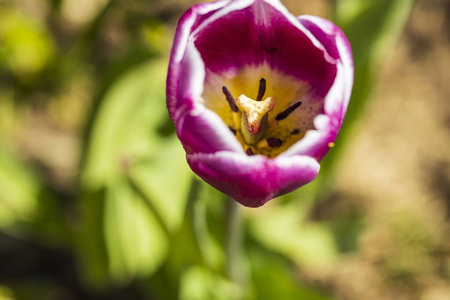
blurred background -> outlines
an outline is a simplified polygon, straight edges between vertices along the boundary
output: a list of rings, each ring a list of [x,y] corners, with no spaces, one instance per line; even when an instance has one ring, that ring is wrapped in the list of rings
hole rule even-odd
[[[353,47],[356,71],[355,87],[347,118],[335,147],[323,162],[320,176],[310,185],[256,209],[242,209],[240,251],[236,260],[241,282],[229,281],[226,270],[226,198],[194,176],[187,166],[184,154],[165,108],[165,79],[169,53],[176,23],[181,14],[197,1],[184,0],[0,0],[0,299],[304,299],[308,300],[347,299],[450,300],[450,88],[450,0],[282,0],[294,15],[312,14],[333,20],[343,28]]]

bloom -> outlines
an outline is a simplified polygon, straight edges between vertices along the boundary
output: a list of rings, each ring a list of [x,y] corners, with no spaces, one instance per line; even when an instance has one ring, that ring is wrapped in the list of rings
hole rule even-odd
[[[317,17],[307,15],[296,18],[277,0],[229,0],[195,5],[179,19],[170,61],[167,82],[167,104],[170,115],[176,126],[177,134],[185,149],[188,163],[193,171],[209,184],[246,206],[258,207],[275,197],[292,191],[313,180],[318,174],[320,167],[319,162],[333,145],[343,121],[347,108],[353,83],[353,63],[350,45],[341,30],[331,22]]]

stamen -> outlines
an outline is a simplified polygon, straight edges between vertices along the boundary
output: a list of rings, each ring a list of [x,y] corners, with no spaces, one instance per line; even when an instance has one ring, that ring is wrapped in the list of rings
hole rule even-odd
[[[252,149],[253,148],[248,147],[250,148],[247,148],[246,153],[248,156],[254,156],[255,155]]]
[[[256,101],[261,101],[265,93],[266,89],[266,80],[263,78],[261,78],[258,92],[258,97],[257,95]]]
[[[278,121],[283,120],[289,116],[295,109],[301,106],[302,102],[300,101],[299,101],[288,108],[282,112],[278,114],[274,119]]]
[[[238,112],[238,108],[236,104],[235,100],[226,86],[223,86],[222,89],[223,94],[226,96],[226,99],[229,105],[231,110],[234,112]]]
[[[269,147],[274,148],[278,148],[282,146],[283,142],[281,139],[277,138],[269,138],[268,137],[267,142],[269,146]]]

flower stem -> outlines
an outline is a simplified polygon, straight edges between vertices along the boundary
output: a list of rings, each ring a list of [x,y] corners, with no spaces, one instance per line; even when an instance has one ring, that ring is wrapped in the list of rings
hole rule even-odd
[[[226,241],[225,239],[226,247],[226,256],[227,260],[226,265],[226,269],[228,277],[232,282],[242,285],[243,283],[242,258],[242,245],[243,241],[242,218],[241,214],[240,205],[235,200],[228,198],[226,209]]]

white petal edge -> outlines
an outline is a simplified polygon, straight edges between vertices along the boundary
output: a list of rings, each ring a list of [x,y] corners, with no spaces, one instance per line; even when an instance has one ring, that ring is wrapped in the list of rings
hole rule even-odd
[[[304,137],[279,156],[288,156],[301,155],[308,152],[322,140],[326,139],[331,130],[339,130],[346,113],[350,99],[353,86],[354,70],[352,54],[348,44],[346,44],[342,33],[332,22],[315,16],[304,15],[299,17],[299,19],[309,20],[316,25],[326,33],[331,35],[335,33],[337,50],[341,58],[337,62],[337,74],[334,82],[324,101],[324,110],[326,115],[321,114],[315,118],[314,123],[316,129],[308,131]],[[337,116],[335,122],[330,118]]]
[[[316,16],[307,15],[303,15],[298,18],[301,20],[309,20],[321,29],[327,34],[331,35],[336,34],[336,44],[342,65],[343,71],[343,83],[342,83],[344,91],[344,100],[342,108],[341,116],[341,120],[344,118],[349,102],[353,86],[354,74],[354,70],[353,57],[350,46],[344,39],[346,39],[340,29],[334,24],[330,21]],[[325,103],[325,110],[327,114],[337,113],[331,109],[332,103],[328,104],[329,108],[327,110],[327,103]]]
[[[305,28],[298,20],[298,19],[289,12],[282,4],[279,0],[235,0],[230,2],[230,4],[225,6],[219,10],[212,16],[206,20],[192,33],[191,37],[195,37],[198,33],[211,23],[228,14],[234,11],[238,10],[243,9],[255,3],[260,1],[264,2],[268,4],[278,11],[298,29],[302,32],[311,40],[315,47],[323,51],[325,59],[330,63],[335,64],[336,60],[330,56],[326,50],[320,42],[312,35],[310,31]]]
[[[206,3],[198,6],[194,13],[191,16],[191,17],[182,24],[180,24],[182,27],[181,31],[181,35],[179,36],[180,42],[175,53],[173,55],[175,63],[179,63],[183,58],[186,47],[189,39],[188,39],[190,34],[190,30],[194,24],[199,15],[203,15],[208,13],[214,10],[217,10],[223,7],[230,2],[226,0],[225,1],[221,1],[210,3]]]
[[[213,134],[210,136],[213,136],[215,140],[210,142],[215,144],[216,148],[222,149],[217,151],[228,151],[232,153],[240,154],[247,157],[241,145],[236,138],[232,133],[228,127],[224,124],[222,119],[215,113],[209,110],[204,107],[199,105],[193,109],[186,112],[186,115],[184,115],[178,120],[177,125],[177,131],[181,137],[183,136],[184,124],[184,116],[188,115],[197,118],[203,118],[205,123],[209,125],[209,128]]]
[[[221,8],[230,2],[227,0],[211,3],[205,3],[194,6],[180,19],[174,39],[174,44],[170,58],[169,67],[169,72],[167,80],[167,104],[170,116],[174,119],[174,113],[177,99],[176,94],[177,93],[180,64],[184,57],[192,27],[199,16]]]

